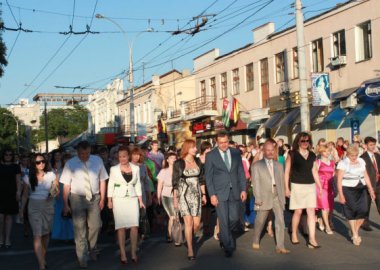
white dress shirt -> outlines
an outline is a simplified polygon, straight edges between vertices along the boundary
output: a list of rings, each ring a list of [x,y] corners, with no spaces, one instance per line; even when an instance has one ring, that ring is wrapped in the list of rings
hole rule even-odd
[[[274,163],[273,159],[269,160],[269,159],[264,158],[265,161],[271,177],[272,185],[276,185],[274,177]],[[271,161],[271,165],[269,164]]]
[[[366,185],[364,178],[364,176],[366,169],[366,165],[365,161],[361,158],[356,159],[359,161],[355,164],[351,164],[350,160],[346,157],[346,158],[339,162],[337,168],[339,170],[343,170],[344,172],[342,184],[342,186],[349,187],[353,187],[357,186],[360,182],[364,185]]]
[[[84,183],[86,175],[86,169],[84,163],[76,156],[66,162],[64,168],[60,177],[60,182],[66,185],[71,185],[71,194],[81,195],[85,196],[85,190]],[[104,181],[109,178],[103,163],[102,159],[97,156],[91,155],[86,163],[92,194],[99,194],[99,187],[100,181]]]

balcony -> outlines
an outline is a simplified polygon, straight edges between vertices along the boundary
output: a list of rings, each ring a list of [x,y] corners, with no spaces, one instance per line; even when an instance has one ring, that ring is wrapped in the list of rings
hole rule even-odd
[[[184,107],[185,119],[188,120],[196,119],[197,118],[207,116],[217,116],[218,114],[216,100],[217,99],[213,96],[204,96],[197,98],[184,103]]]
[[[168,110],[167,113],[161,113],[161,114],[157,116],[157,120],[164,119],[162,120],[167,120],[179,118],[182,116],[182,112],[181,109],[176,109],[178,110]]]

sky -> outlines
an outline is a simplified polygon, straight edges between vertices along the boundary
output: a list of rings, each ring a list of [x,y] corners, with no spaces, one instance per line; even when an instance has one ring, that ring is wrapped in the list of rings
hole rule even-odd
[[[7,56],[8,64],[5,68],[5,74],[0,80],[0,106],[19,102],[19,98],[29,98],[30,103],[37,93],[71,93],[80,91],[69,87],[86,87],[91,89],[83,89],[82,93],[92,93],[97,89],[103,89],[115,78],[125,79],[124,88],[128,87],[126,76],[129,58],[129,44],[132,44],[135,86],[150,80],[152,75],[160,75],[174,68],[180,71],[187,69],[192,71],[194,58],[214,48],[219,48],[221,55],[252,42],[253,38],[251,30],[267,22],[274,22],[277,31],[295,24],[293,0],[121,0],[2,0],[2,17],[5,27],[15,29],[21,28],[26,31],[17,31],[5,30],[1,35],[7,47]],[[316,15],[346,0],[303,0],[305,19]],[[187,34],[197,24],[201,23],[203,16],[209,20],[196,35]],[[108,19],[95,19],[95,14],[100,14]],[[182,30],[182,34],[172,35],[176,30]],[[61,86],[69,88],[58,88],[54,86]]]

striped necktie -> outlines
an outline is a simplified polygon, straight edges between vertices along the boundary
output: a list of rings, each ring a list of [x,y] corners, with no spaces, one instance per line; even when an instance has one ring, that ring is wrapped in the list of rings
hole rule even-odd
[[[88,168],[85,161],[84,163],[83,161],[84,167],[84,184],[85,196],[88,201],[91,201],[92,197],[93,197],[91,189],[91,187],[89,175]]]

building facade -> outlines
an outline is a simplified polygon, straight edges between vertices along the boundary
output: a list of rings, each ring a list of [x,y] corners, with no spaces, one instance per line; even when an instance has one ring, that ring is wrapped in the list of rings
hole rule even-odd
[[[118,78],[111,83],[106,86],[106,89],[97,91],[93,94],[89,95],[88,100],[86,107],[89,111],[89,130],[92,134],[97,133],[103,128],[120,127],[120,122],[118,118],[118,111],[117,102],[123,97],[124,91],[123,80]]]
[[[310,105],[311,131],[316,139],[323,137],[333,141],[340,136],[350,139],[354,133],[359,133],[363,136],[372,136],[377,138],[380,125],[378,102],[380,96],[379,83],[379,71],[380,61],[377,49],[380,43],[380,21],[377,14],[380,9],[380,1],[370,0],[366,1],[349,1],[321,14],[306,20],[304,24],[307,82]],[[244,141],[244,136],[282,137],[290,143],[296,133],[300,131],[299,76],[296,31],[295,26],[276,32],[274,23],[268,23],[253,30],[253,43],[221,56],[217,48],[194,59],[194,70],[196,95],[202,104],[202,111],[207,113],[193,112],[187,118],[193,118],[193,124],[202,129],[209,127],[211,133],[199,132],[211,137],[214,131],[221,125],[218,118],[222,113],[223,99],[233,97],[240,103],[241,117],[248,131],[242,133],[232,127],[231,132],[242,136],[234,138],[238,141]],[[327,74],[330,96],[330,103],[326,106],[312,106],[312,74]],[[208,102],[209,95],[213,97],[212,102]]]
[[[149,138],[153,139],[157,139],[165,143],[175,144],[187,136],[188,132],[184,127],[186,123],[180,123],[182,119],[182,105],[184,101],[194,97],[194,77],[187,71],[180,72],[176,70],[172,70],[159,76],[156,75],[152,76],[152,80],[134,89],[134,115],[136,135],[137,141],[143,141]],[[130,121],[130,98],[128,93],[125,98],[117,102],[118,109],[118,113],[121,123],[121,130],[127,136],[131,136]],[[158,122],[162,120],[167,129],[159,131]]]

